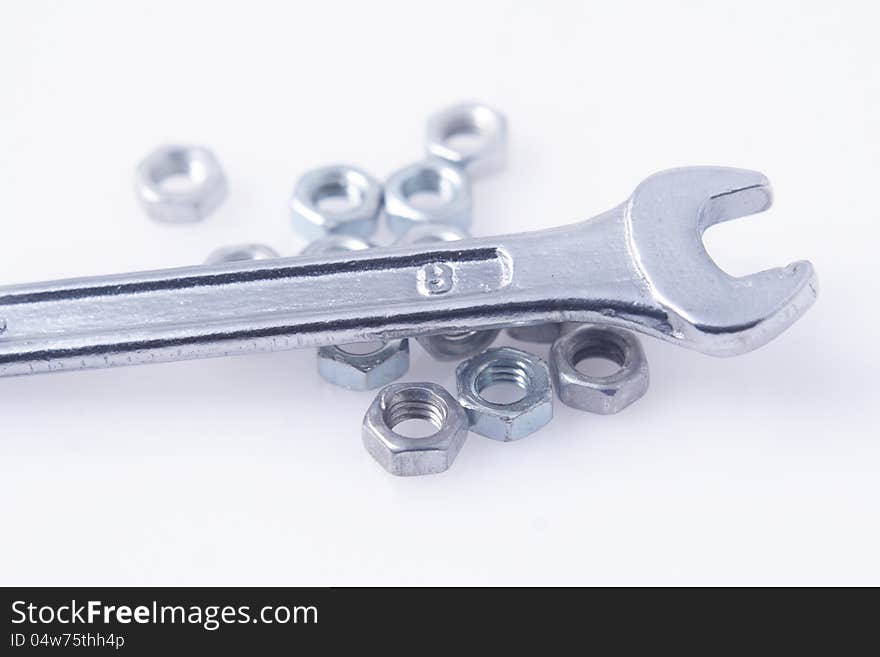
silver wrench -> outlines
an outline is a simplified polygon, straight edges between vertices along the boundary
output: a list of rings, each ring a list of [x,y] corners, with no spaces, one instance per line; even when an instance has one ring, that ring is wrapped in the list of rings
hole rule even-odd
[[[810,262],[803,261],[739,278],[728,276],[713,263],[702,244],[702,232],[712,224],[768,209],[773,199],[767,179],[757,172],[719,167],[691,167],[660,172],[641,183],[626,202],[588,221],[538,232],[425,245],[386,248],[321,257],[284,258],[0,287],[0,376],[156,362],[565,321],[609,323],[709,354],[725,356],[747,352],[768,342],[799,318],[817,297],[817,280]]]

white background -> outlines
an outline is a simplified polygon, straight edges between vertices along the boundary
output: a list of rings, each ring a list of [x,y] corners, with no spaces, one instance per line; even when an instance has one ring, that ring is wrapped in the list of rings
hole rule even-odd
[[[712,228],[705,242],[720,265],[738,275],[808,257],[818,270],[821,292],[816,306],[779,339],[746,356],[719,360],[646,339],[653,385],[644,399],[617,416],[597,417],[557,404],[553,424],[524,441],[503,445],[472,434],[451,471],[438,476],[394,479],[374,463],[360,445],[360,420],[373,395],[340,390],[317,378],[314,353],[307,351],[1,380],[0,395],[0,583],[125,585],[532,584],[880,584],[877,295],[878,187],[880,180],[880,60],[873,3],[517,2],[152,2],[3,2],[0,17],[0,282],[11,283],[198,263],[217,245],[262,241],[291,256],[305,245],[289,226],[286,201],[296,177],[311,167],[341,161],[355,163],[381,177],[420,157],[426,115],[460,99],[481,99],[506,111],[512,130],[509,168],[475,186],[475,235],[541,228],[592,216],[617,204],[648,174],[676,165],[719,164],[759,169],[775,184],[776,204],[764,214]],[[204,223],[176,228],[146,219],[132,193],[133,167],[154,146],[169,141],[202,143],[217,151],[231,182],[230,199]],[[451,364],[437,364],[415,344],[409,378],[453,385]]]

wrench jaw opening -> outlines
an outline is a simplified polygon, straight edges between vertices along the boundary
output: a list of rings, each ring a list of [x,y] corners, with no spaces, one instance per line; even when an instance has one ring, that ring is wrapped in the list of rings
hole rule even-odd
[[[818,292],[818,280],[810,261],[798,261],[785,267],[774,268],[744,277],[730,279],[738,293],[730,295],[731,304],[741,303],[739,310],[729,312],[724,316],[710,316],[707,312],[701,316],[685,315],[683,310],[676,310],[672,324],[677,327],[677,333],[683,337],[682,345],[713,356],[726,357],[743,354],[763,346],[782,333],[803,315],[816,300]]]
[[[647,179],[638,187],[628,202],[624,213],[630,250],[636,264],[658,303],[668,311],[674,342],[714,356],[730,356],[745,353],[765,344],[784,331],[805,312],[816,299],[818,283],[812,264],[803,261],[738,278],[726,274],[712,261],[702,242],[702,233],[714,224],[763,211],[772,205],[772,193],[768,179],[758,172],[722,167],[689,167],[661,172]]]

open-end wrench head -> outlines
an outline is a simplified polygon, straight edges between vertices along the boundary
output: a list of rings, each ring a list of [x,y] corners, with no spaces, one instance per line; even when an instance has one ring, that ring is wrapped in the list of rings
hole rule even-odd
[[[772,193],[768,179],[758,172],[724,167],[687,167],[660,172],[642,182],[626,204],[624,213],[630,249],[636,264],[657,301],[667,309],[674,332],[686,342],[703,352],[722,356],[742,353],[761,346],[783,331],[802,315],[815,299],[818,290],[816,276],[811,263],[804,261],[738,278],[726,274],[712,261],[702,242],[702,234],[710,225],[763,211],[772,205]]]

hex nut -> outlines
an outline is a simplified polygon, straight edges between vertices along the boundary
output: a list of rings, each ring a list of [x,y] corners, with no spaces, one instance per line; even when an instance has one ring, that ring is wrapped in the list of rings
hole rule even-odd
[[[192,223],[204,219],[222,203],[227,194],[227,183],[225,175],[215,155],[204,147],[188,145],[167,145],[156,149],[140,162],[136,170],[135,187],[136,195],[150,218],[156,221],[170,223]],[[170,180],[181,177],[186,178],[187,185],[175,189],[169,185]]]
[[[399,476],[414,476],[440,473],[450,468],[468,435],[468,418],[463,408],[443,387],[432,382],[392,384],[382,389],[368,409],[363,421],[362,434],[363,443],[369,454],[390,473]],[[418,438],[407,437],[395,432],[393,428],[408,419],[420,419],[429,421],[438,430],[431,435]]]
[[[426,149],[429,156],[437,157],[463,168],[470,177],[479,177],[500,171],[506,166],[508,134],[507,121],[503,114],[481,103],[460,103],[436,113],[429,118],[426,131]],[[477,142],[472,148],[456,146],[455,139],[463,136],[473,137]]]
[[[417,225],[428,223],[449,224],[465,231],[472,221],[472,198],[469,181],[461,168],[437,159],[415,163],[403,168],[391,175],[385,185],[385,212],[390,230],[396,235],[403,235]],[[428,194],[439,197],[439,202],[429,207],[421,207],[413,201],[419,194]]]
[[[456,371],[459,403],[465,408],[471,423],[471,430],[492,439],[506,442],[521,439],[533,433],[548,423],[553,418],[553,398],[549,371],[546,363],[535,355],[510,347],[500,347],[487,350],[460,364]],[[526,391],[522,398],[511,403],[495,403],[484,398],[481,393],[495,383],[513,383]]]
[[[208,265],[224,264],[233,262],[254,261],[277,258],[281,256],[275,250],[268,246],[260,244],[239,244],[218,248],[209,255],[205,262]]]
[[[451,225],[431,222],[412,226],[409,230],[398,238],[394,243],[396,245],[407,245],[437,243],[456,241],[469,238],[470,234],[465,229]]]
[[[517,340],[528,342],[549,344],[555,341],[562,333],[563,323],[546,323],[542,324],[514,327],[507,329],[508,335]]]
[[[456,361],[474,354],[490,346],[500,332],[496,329],[489,329],[485,330],[471,330],[417,337],[418,344],[435,359],[441,361]]]
[[[407,338],[383,343],[374,350],[361,354],[346,350],[347,345],[333,345],[320,347],[317,356],[319,375],[330,383],[352,390],[364,391],[381,387],[403,376],[409,368],[409,347]]]
[[[383,193],[381,184],[362,170],[348,165],[334,165],[309,171],[297,181],[290,202],[290,208],[294,229],[310,241],[332,234],[343,234],[367,239],[375,232],[382,209]],[[324,204],[331,198],[347,201],[347,207],[329,210]]]
[[[309,244],[301,251],[300,255],[305,256],[320,256],[348,252],[364,250],[371,248],[374,246],[371,242],[358,237],[341,234],[332,234],[316,240]]]
[[[632,333],[615,327],[588,325],[583,325],[557,339],[551,347],[550,357],[551,371],[559,399],[567,406],[599,414],[612,414],[620,411],[643,396],[649,386],[649,369],[641,343]],[[577,370],[577,364],[588,358],[602,358],[612,361],[621,367],[617,372],[605,377],[589,376]]]

